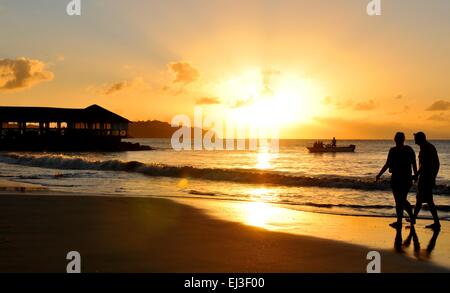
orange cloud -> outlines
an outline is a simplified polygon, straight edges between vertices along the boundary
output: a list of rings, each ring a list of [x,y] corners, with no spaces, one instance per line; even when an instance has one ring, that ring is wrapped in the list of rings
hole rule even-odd
[[[104,93],[105,95],[109,95],[131,88],[133,85],[134,84],[130,81],[122,81],[109,85],[106,89],[105,87]]]
[[[361,111],[370,111],[375,109],[378,107],[375,101],[373,100],[368,100],[370,101],[361,102],[356,104],[354,108],[354,110]]]
[[[438,113],[440,114],[435,114],[429,117],[428,120],[433,121],[444,122],[448,122],[450,121],[450,117],[447,115],[443,113]]]
[[[417,130],[405,126],[395,121],[374,121],[350,119],[346,118],[328,117],[316,117],[315,121],[319,123],[319,128],[315,129],[315,131],[321,132],[326,136],[335,136],[347,138],[355,137],[374,138],[380,138],[393,137],[397,131],[403,131],[406,133],[412,133]]]
[[[237,100],[232,107],[233,108],[239,108],[247,106],[253,103],[253,99],[250,99],[246,100]]]
[[[352,99],[342,100],[338,99],[336,100],[329,96],[326,96],[322,101],[324,105],[327,105],[336,107],[338,109],[342,110],[347,109],[353,106],[354,103]]]
[[[147,91],[151,90],[150,85],[144,81],[143,77],[137,77],[130,80],[124,80],[112,83],[108,83],[98,86],[93,85],[86,88],[87,91],[95,95],[110,96],[121,94],[138,93]]]
[[[332,105],[339,109],[343,110],[348,109],[352,109],[356,111],[370,111],[375,109],[378,108],[378,104],[373,100],[364,101],[356,103],[351,99],[343,100],[336,100],[330,97],[331,96],[326,96],[322,101],[324,105]]]
[[[108,95],[113,95],[125,92],[138,91],[142,91],[147,90],[150,88],[149,87],[141,77],[138,77],[132,80],[126,80],[113,83],[105,85],[98,90],[96,91],[100,93],[100,94],[110,96]]]
[[[221,104],[221,102],[219,98],[213,97],[202,97],[204,98],[197,99],[196,102],[197,105],[210,105]]]
[[[263,86],[263,92],[266,94],[273,94],[272,83],[272,78],[275,76],[280,74],[282,72],[275,70],[265,70],[260,74],[262,74]]]
[[[0,59],[0,90],[17,90],[29,88],[41,82],[49,81],[53,80],[54,76],[52,72],[46,70],[46,65],[42,61],[24,58],[20,58],[16,59]]]
[[[450,110],[450,102],[443,100],[439,100],[435,102],[432,105],[425,110],[429,111],[443,111]]]
[[[323,104],[325,105],[329,105],[333,103],[331,102],[333,102],[331,97],[329,96],[327,96],[323,98]]]
[[[170,71],[174,74],[174,78],[173,83],[180,83],[187,84],[197,81],[200,76],[199,71],[195,68],[188,62],[173,62],[168,65]]]

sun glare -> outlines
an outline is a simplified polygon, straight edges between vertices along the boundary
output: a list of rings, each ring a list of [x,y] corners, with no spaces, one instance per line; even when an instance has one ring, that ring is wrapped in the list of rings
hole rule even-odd
[[[264,228],[267,228],[271,220],[274,220],[280,211],[273,207],[269,204],[261,202],[250,202],[245,205],[246,224],[253,226]]]
[[[226,111],[227,120],[246,125],[265,128],[274,127],[280,128],[288,125],[292,123],[309,121],[313,116],[318,115],[321,110],[321,95],[320,88],[313,80],[302,78],[293,74],[287,74],[279,72],[266,72],[259,70],[251,70],[233,77],[221,83],[217,90],[218,94],[228,103],[228,108]]]
[[[271,154],[268,152],[259,152],[257,155],[257,163],[256,165],[257,169],[270,169],[271,167]]]

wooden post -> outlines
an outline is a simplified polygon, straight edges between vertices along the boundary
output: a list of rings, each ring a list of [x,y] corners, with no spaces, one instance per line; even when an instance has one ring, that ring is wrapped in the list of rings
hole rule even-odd
[[[39,134],[42,135],[44,134],[44,123],[43,122],[39,122]]]
[[[26,122],[18,122],[19,127],[19,131],[20,135],[24,135],[25,130]]]

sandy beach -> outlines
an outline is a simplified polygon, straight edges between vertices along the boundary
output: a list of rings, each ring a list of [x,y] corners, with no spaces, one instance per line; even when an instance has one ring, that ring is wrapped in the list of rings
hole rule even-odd
[[[75,250],[81,253],[83,272],[365,272],[367,264],[366,256],[370,249],[364,246],[303,235],[272,231],[266,229],[223,220],[208,215],[201,210],[166,199],[103,197],[68,195],[59,195],[41,191],[31,193],[23,192],[2,191],[0,195],[0,272],[65,272],[67,252]],[[382,272],[446,272],[446,269],[423,261],[419,261],[382,249]],[[384,219],[368,218],[364,220],[375,224]],[[386,227],[387,237],[392,238],[390,231]],[[332,221],[329,215],[319,215]],[[321,237],[319,229],[316,236]]]
[[[316,290],[315,283],[335,291],[338,280],[349,289],[375,289],[382,281],[359,278],[369,273],[450,273],[450,0],[372,0],[320,1],[235,0],[107,1],[68,0],[0,1],[0,34],[3,38],[0,53],[0,273],[63,273],[61,289],[79,289],[66,273],[155,273],[155,280],[163,273],[229,273],[232,279],[242,273],[291,273],[298,289]],[[437,274],[405,277],[394,274],[394,287],[416,286],[447,285]],[[361,273],[342,278],[336,274],[311,281],[312,286],[304,286],[300,273]],[[225,289],[218,286],[197,286],[193,279],[182,288]],[[231,290],[259,288],[243,280]],[[175,284],[171,276],[160,283]],[[278,292],[290,286],[282,283]],[[150,287],[155,282],[143,280]]]

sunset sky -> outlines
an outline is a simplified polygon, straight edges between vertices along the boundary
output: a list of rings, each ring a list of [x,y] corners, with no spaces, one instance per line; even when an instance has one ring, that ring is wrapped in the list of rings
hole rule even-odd
[[[383,16],[369,17],[366,13],[367,0],[316,0],[312,1],[290,0],[83,0],[81,17],[69,17],[64,10],[70,0],[0,0],[0,106],[86,107],[91,104],[99,104],[132,120],[158,119],[169,122],[175,114],[193,115],[195,106],[203,107],[204,112],[248,123],[280,125],[283,138],[325,138],[335,136],[341,138],[391,138],[396,130],[404,130],[410,137],[415,130],[424,130],[434,138],[450,138],[450,0],[383,0]]]

